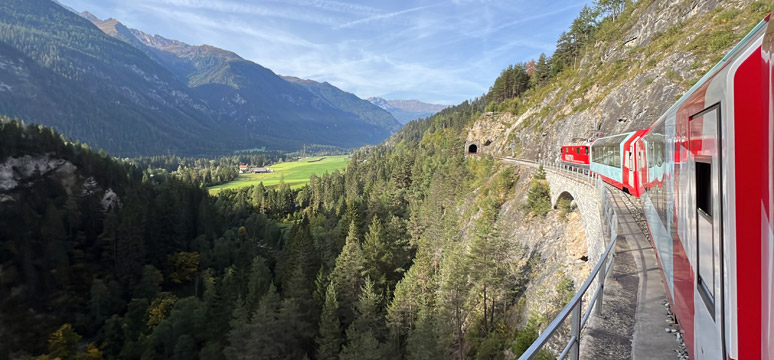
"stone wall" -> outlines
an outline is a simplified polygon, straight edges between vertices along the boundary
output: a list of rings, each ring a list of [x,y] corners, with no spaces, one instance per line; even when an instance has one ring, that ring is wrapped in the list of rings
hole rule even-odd
[[[546,178],[549,182],[550,187],[551,203],[555,208],[559,199],[563,197],[571,196],[578,208],[580,214],[583,221],[586,237],[588,259],[590,264],[597,264],[605,250],[607,243],[604,230],[605,222],[601,213],[601,208],[598,191],[591,181],[587,182],[576,179],[561,172],[549,169],[546,169]]]

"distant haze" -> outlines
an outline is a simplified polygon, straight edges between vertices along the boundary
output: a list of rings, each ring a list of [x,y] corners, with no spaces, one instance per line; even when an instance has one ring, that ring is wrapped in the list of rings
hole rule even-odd
[[[367,100],[392,114],[400,123],[404,125],[410,121],[431,116],[449,106],[449,105],[430,104],[415,100],[388,100],[378,97],[370,97]]]

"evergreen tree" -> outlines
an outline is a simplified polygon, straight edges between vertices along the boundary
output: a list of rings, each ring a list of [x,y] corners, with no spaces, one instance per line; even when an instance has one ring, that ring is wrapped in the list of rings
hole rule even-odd
[[[239,300],[231,319],[230,324],[231,330],[228,335],[228,341],[229,345],[223,351],[227,360],[245,360],[249,359],[246,354],[251,341],[250,334],[250,329],[249,312],[247,306],[243,301]]]
[[[385,292],[388,286],[387,281],[387,274],[393,270],[393,265],[392,252],[387,242],[387,238],[384,232],[384,228],[379,218],[375,216],[373,219],[365,238],[363,245],[363,255],[365,262],[366,271],[381,292]]]
[[[361,332],[354,329],[348,329],[347,334],[347,344],[342,349],[339,359],[344,360],[379,360],[382,355],[379,341],[374,336],[371,330],[368,330]]]
[[[161,285],[163,281],[163,275],[157,268],[152,265],[145,265],[142,270],[142,274],[138,283],[135,287],[133,293],[133,298],[152,300],[161,290]]]
[[[62,325],[59,329],[52,333],[49,337],[48,343],[49,355],[54,358],[60,358],[64,360],[74,358],[77,352],[77,346],[82,337],[72,329],[72,325],[68,323]]]
[[[357,229],[353,221],[349,228],[349,235],[347,236],[345,244],[336,262],[335,268],[331,274],[331,282],[334,287],[339,305],[339,315],[344,325],[349,325],[354,318],[353,306],[357,300],[364,277],[364,261],[362,252],[357,235]]]
[[[319,335],[316,340],[318,346],[317,357],[320,360],[337,360],[342,342],[341,326],[338,314],[338,303],[336,297],[336,293],[333,284],[329,284],[327,288],[325,299],[319,326]]]
[[[256,256],[253,260],[250,270],[250,275],[248,279],[248,293],[245,302],[248,309],[253,309],[257,308],[260,299],[266,292],[271,284],[272,276],[270,269],[266,265],[266,260],[260,256]]]
[[[464,250],[458,245],[450,247],[448,254],[444,259],[441,268],[441,292],[439,298],[442,306],[442,310],[445,315],[444,319],[448,322],[453,329],[456,346],[456,357],[463,359],[465,354],[464,347],[464,329],[468,311],[467,300],[468,293],[470,292],[470,283],[468,279],[469,271],[467,267],[467,262],[465,258]]]
[[[416,327],[410,334],[407,340],[406,350],[408,354],[408,359],[435,359],[444,358],[445,352],[440,342],[441,324],[437,322],[432,311],[427,305],[424,305],[418,316]]]

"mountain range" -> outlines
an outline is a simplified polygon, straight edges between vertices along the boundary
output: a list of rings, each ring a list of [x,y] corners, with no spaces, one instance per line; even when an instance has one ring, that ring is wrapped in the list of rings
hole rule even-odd
[[[370,97],[367,100],[392,114],[402,125],[414,120],[422,118],[426,118],[450,106],[447,105],[430,104],[415,100],[386,100],[380,97]]]
[[[306,144],[329,145],[346,148],[381,142],[402,125],[387,111],[329,84],[280,76],[260,65],[242,58],[237,54],[208,45],[194,46],[126,27],[115,19],[102,20],[87,12],[76,14],[49,0],[10,0],[0,3],[0,113],[31,122],[51,126],[68,136],[120,156],[130,156],[167,153],[203,155],[266,147],[271,149],[294,150]]]

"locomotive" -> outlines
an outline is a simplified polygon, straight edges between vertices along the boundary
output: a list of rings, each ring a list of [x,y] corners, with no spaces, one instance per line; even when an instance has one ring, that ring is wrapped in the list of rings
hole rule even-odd
[[[589,166],[589,145],[571,145],[569,146],[563,146],[561,149],[562,154],[561,157],[562,161],[572,164],[583,166]]]
[[[574,164],[585,164],[604,181],[640,199],[667,293],[680,326],[691,359],[774,359],[774,26],[768,26],[770,15],[762,21],[729,53],[647,129],[599,138],[586,147],[586,158],[580,157],[578,146],[562,147],[562,161]]]

